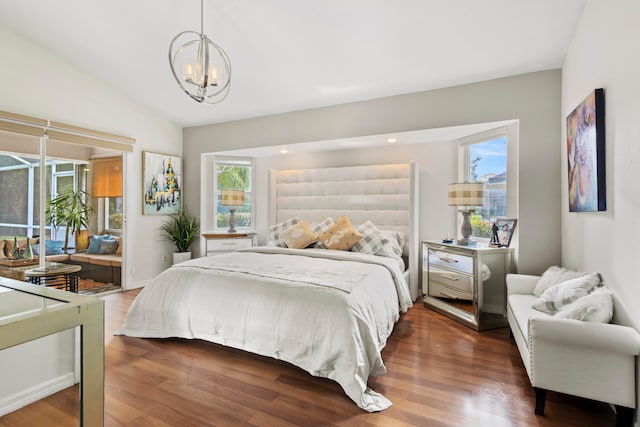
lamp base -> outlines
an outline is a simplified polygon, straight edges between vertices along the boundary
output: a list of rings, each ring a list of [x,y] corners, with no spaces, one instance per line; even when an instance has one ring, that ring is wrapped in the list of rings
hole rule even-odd
[[[458,239],[456,242],[457,245],[466,246],[473,246],[477,245],[477,241],[474,240],[470,238],[461,238],[463,239]]]
[[[229,223],[230,228],[228,230],[229,233],[234,233],[238,231],[235,228],[236,223],[235,212],[236,209],[234,208],[230,208],[230,212]]]

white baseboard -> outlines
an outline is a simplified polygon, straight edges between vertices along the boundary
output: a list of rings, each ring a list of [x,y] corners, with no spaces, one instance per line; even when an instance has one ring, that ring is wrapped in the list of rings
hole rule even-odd
[[[74,372],[70,372],[66,374],[35,386],[31,388],[7,397],[0,400],[0,417],[19,409],[43,398],[58,392],[74,385]]]

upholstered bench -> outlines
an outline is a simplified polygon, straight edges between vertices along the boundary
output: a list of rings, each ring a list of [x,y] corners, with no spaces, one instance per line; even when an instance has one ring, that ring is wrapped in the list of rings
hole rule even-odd
[[[636,406],[636,359],[640,352],[640,334],[633,328],[617,324],[562,318],[531,308],[542,299],[533,293],[540,276],[509,274],[507,278],[508,305],[507,310],[509,325],[536,396],[535,413],[543,416],[547,390],[563,393],[614,404],[616,408],[618,425],[633,425],[633,413]]]

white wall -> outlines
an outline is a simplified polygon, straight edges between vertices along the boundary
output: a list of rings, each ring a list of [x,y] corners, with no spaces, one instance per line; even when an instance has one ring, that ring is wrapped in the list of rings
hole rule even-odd
[[[168,266],[160,263],[160,258],[173,252],[169,245],[157,243],[157,228],[164,217],[142,216],[142,189],[141,166],[143,150],[182,154],[182,128],[133,102],[111,88],[5,27],[0,27],[0,110],[63,122],[69,124],[136,138],[134,152],[125,156],[126,187],[125,192],[126,225],[124,263],[125,272],[124,285],[129,288],[143,284]],[[47,382],[52,381],[62,384],[69,373],[73,375],[73,331],[69,331],[42,341],[0,352],[0,404],[14,404],[21,391],[28,391],[26,398],[38,389],[56,391],[47,387]],[[32,363],[32,358],[48,358],[52,363]]]
[[[254,147],[278,146],[302,142],[317,141],[508,120],[519,120],[519,199],[518,203],[519,271],[525,273],[541,273],[547,266],[560,263],[560,190],[559,186],[560,160],[558,150],[561,80],[561,74],[558,69],[442,89],[391,97],[206,126],[188,128],[184,129],[184,153],[186,162],[197,167],[188,168],[185,175],[186,200],[192,212],[200,212],[200,155],[204,153]],[[426,231],[423,236],[436,239],[449,231],[444,228],[438,231],[427,228],[432,226],[431,218],[444,218],[451,208],[435,199],[433,205],[425,200],[427,210],[421,213],[421,229]],[[439,178],[422,163],[419,167],[435,181]],[[426,185],[441,188],[433,192],[435,197],[446,188],[434,181]],[[342,162],[341,154],[334,154],[330,162]],[[304,163],[304,158],[295,163],[294,168]]]
[[[640,326],[640,312],[637,301],[640,301],[640,287],[637,282],[640,275],[640,85],[640,58],[637,53],[640,39],[640,2],[633,0],[618,0],[609,2],[589,1],[584,10],[563,67],[562,98],[562,131],[559,146],[562,158],[562,216],[562,264],[571,268],[600,272],[609,286],[615,289],[620,309],[617,314],[636,325]],[[606,177],[607,211],[594,213],[568,213],[566,134],[565,118],[594,88],[605,89]]]
[[[125,288],[141,286],[171,264],[168,260],[164,265],[160,262],[163,255],[170,257],[172,250],[171,246],[157,239],[157,229],[165,216],[142,216],[142,151],[150,151],[180,155],[182,151],[182,128],[131,100],[112,88],[86,74],[81,70],[5,27],[0,25],[0,72],[0,110],[12,112],[131,137],[137,140],[133,152],[125,156],[126,167],[125,192],[126,225],[125,240]]]

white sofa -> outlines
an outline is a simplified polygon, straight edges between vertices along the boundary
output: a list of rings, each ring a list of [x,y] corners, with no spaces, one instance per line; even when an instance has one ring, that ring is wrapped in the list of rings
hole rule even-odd
[[[616,405],[617,425],[633,425],[634,412],[636,405],[636,359],[640,351],[640,335],[635,329],[611,323],[600,323],[560,318],[535,310],[531,307],[538,299],[532,292],[540,276],[509,274],[507,278],[508,322],[536,396],[535,413],[543,416],[547,390],[583,397]]]

